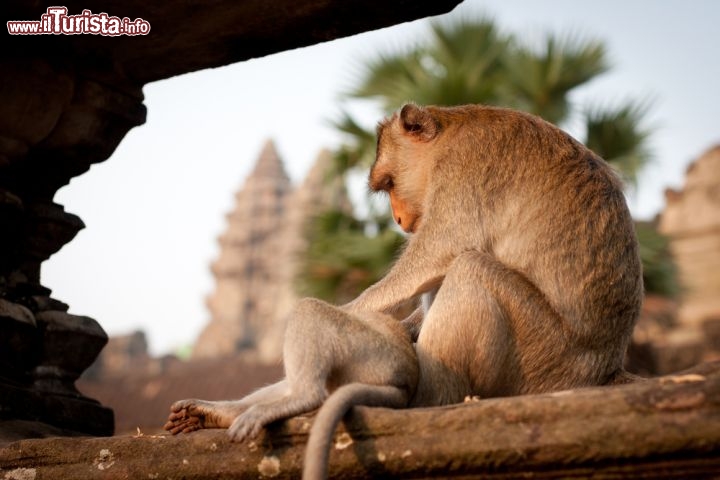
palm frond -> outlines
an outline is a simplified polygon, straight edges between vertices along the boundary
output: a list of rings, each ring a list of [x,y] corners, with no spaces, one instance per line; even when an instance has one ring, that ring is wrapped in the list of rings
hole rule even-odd
[[[386,113],[394,110],[403,103],[409,100],[414,100],[414,96],[433,80],[433,74],[422,63],[423,54],[419,49],[411,52],[392,55],[380,55],[374,60],[368,61],[361,80],[356,88],[349,92],[349,96],[355,98],[376,99],[380,101]]]
[[[362,126],[350,115],[346,111],[342,111],[338,120],[331,121],[331,125],[347,136],[348,141],[339,148],[335,155],[334,162],[336,173],[341,174],[355,168],[362,167],[368,167],[372,162],[375,156],[376,143],[375,140],[375,132]]]
[[[561,123],[569,114],[568,92],[608,69],[604,46],[599,42],[592,40],[581,41],[569,36],[561,40],[549,34],[542,50],[536,51],[526,46],[516,46],[505,58],[505,67],[507,71],[507,81],[504,85],[503,100],[510,106],[536,114],[553,123]]]
[[[632,185],[636,185],[638,172],[652,159],[652,155],[647,146],[647,141],[652,129],[642,127],[642,121],[649,109],[650,104],[646,101],[630,102],[615,108],[603,108],[597,107],[586,109],[585,114],[585,121],[587,129],[585,144],[592,150],[614,166]]]
[[[303,258],[296,282],[300,294],[308,295],[335,303],[342,303],[348,301],[382,278],[404,241],[402,236],[392,230],[386,229],[374,236],[366,236],[364,223],[357,220],[341,211],[331,210],[320,215],[311,221],[307,233],[309,247]]]

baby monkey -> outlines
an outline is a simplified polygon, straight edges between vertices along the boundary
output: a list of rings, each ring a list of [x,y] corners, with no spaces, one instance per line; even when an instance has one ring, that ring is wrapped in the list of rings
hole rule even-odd
[[[275,421],[306,413],[321,407],[311,429],[306,451],[303,473],[303,479],[327,478],[327,463],[332,435],[342,416],[354,405],[400,408],[407,406],[415,392],[419,373],[418,361],[408,331],[396,320],[388,314],[367,312],[350,314],[319,300],[305,299],[300,301],[288,321],[283,353],[286,378],[277,383],[261,389],[239,400],[231,401],[180,400],[171,406],[171,412],[164,428],[173,434],[187,433],[204,428],[229,428],[228,433],[231,439],[238,442],[256,436],[264,426]]]

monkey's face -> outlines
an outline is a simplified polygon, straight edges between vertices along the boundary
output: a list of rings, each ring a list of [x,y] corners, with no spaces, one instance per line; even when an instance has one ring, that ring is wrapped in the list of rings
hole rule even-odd
[[[376,158],[370,173],[369,184],[372,191],[389,193],[394,220],[405,232],[414,233],[420,227],[430,171],[432,167],[432,149],[429,144],[435,139],[439,132],[439,126],[428,109],[408,104],[397,114],[382,122],[378,128],[378,141]]]
[[[394,189],[389,192],[391,208],[393,213],[393,217],[397,224],[407,233],[414,233],[420,225],[421,215],[422,212],[414,208],[410,202],[405,200],[398,195]]]
[[[417,222],[421,212],[411,209],[409,200],[406,196],[405,189],[406,176],[404,172],[405,168],[400,166],[404,163],[402,156],[398,151],[397,145],[392,140],[391,132],[380,128],[376,160],[370,173],[369,184],[371,189],[376,192],[388,193],[394,221],[407,233],[413,232],[416,227]]]

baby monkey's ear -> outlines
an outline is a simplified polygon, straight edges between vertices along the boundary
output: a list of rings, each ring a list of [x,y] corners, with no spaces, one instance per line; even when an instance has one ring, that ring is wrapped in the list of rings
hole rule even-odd
[[[414,104],[410,103],[403,106],[400,112],[399,120],[405,132],[419,140],[424,141],[430,141],[436,137],[440,130],[440,126],[429,110]]]

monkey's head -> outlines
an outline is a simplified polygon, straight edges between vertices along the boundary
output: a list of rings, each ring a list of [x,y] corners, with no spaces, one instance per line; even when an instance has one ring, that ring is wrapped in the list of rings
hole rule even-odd
[[[377,131],[377,154],[369,176],[369,187],[376,192],[384,192],[389,194],[394,219],[405,232],[412,233],[418,229],[421,223],[424,209],[424,202],[433,163],[433,151],[432,144],[441,132],[441,125],[433,114],[432,107],[422,107],[412,104],[406,104],[401,110],[379,124]]]

